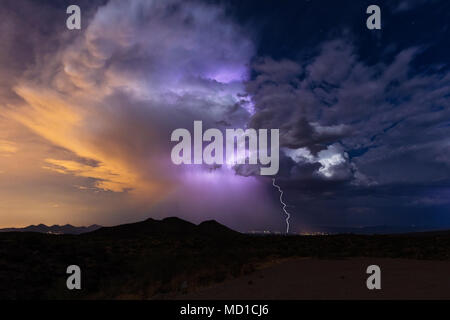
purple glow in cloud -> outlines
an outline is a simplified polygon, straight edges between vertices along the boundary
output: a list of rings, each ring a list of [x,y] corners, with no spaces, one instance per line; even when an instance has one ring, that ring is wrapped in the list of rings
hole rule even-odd
[[[172,203],[180,203],[177,214],[188,218],[204,220],[204,215],[214,219],[231,222],[258,216],[269,216],[274,211],[269,201],[256,201],[265,190],[264,183],[254,177],[244,177],[236,174],[233,165],[211,168],[204,166],[187,166],[175,168],[165,162],[170,154],[168,133],[178,127],[190,128],[195,120],[202,120],[206,127],[217,127],[245,128],[254,110],[253,101],[245,92],[244,81],[248,80],[250,60],[255,52],[252,41],[239,26],[225,16],[223,8],[196,2],[135,0],[130,5],[120,1],[112,1],[98,11],[89,26],[85,37],[64,55],[64,62],[71,71],[68,75],[71,80],[92,83],[100,77],[101,91],[108,95],[115,92],[125,93],[123,104],[139,105],[145,109],[143,117],[147,119],[152,131],[161,132],[157,137],[129,137],[134,140],[149,140],[150,154],[146,154],[149,177],[170,181],[172,191],[157,207],[160,212],[166,212]],[[262,203],[258,208],[252,208],[252,203]],[[79,57],[90,57],[89,61]],[[81,64],[83,68],[72,66]],[[218,123],[227,123],[223,127]],[[231,202],[235,208],[231,210]]]
[[[177,128],[191,128],[195,120],[201,120],[206,128],[246,128],[255,108],[244,83],[248,78],[250,62],[255,52],[253,41],[243,28],[226,15],[223,7],[195,1],[167,0],[163,1],[141,0],[125,1],[111,0],[97,10],[90,20],[84,21],[84,27],[71,38],[60,42],[60,47],[43,57],[29,75],[38,75],[38,79],[25,79],[24,84],[34,83],[17,92],[26,102],[43,101],[50,96],[61,102],[61,113],[74,122],[60,125],[60,116],[54,127],[37,128],[34,122],[49,124],[45,120],[33,115],[31,126],[40,135],[68,151],[70,162],[59,158],[51,159],[54,172],[82,180],[78,185],[94,192],[120,193],[123,198],[123,214],[129,222],[148,217],[148,213],[181,216],[193,220],[215,219],[235,227],[252,225],[251,220],[267,226],[276,209],[271,205],[273,201],[265,194],[267,182],[260,178],[239,176],[233,165],[212,168],[205,166],[175,167],[170,160],[170,133]],[[42,109],[42,104],[30,105],[30,110]],[[35,83],[45,83],[45,90]]]

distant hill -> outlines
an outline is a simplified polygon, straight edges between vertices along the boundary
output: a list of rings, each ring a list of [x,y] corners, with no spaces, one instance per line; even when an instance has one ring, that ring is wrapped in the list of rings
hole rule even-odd
[[[94,233],[100,235],[131,236],[140,235],[144,236],[151,235],[176,235],[199,234],[211,236],[230,236],[240,234],[214,220],[205,221],[197,225],[176,217],[169,217],[161,220],[157,220],[150,218],[140,222],[125,224],[109,227],[105,227],[95,224],[89,226],[57,225],[48,226],[44,224],[32,225],[22,228],[6,228],[0,229],[0,232],[34,232],[50,234],[75,234]],[[390,226],[383,225],[379,226],[353,227],[333,227],[323,226],[311,227],[298,233],[303,235],[314,234],[359,234],[364,235],[387,234],[401,234],[431,232],[440,232],[435,227],[417,226]],[[270,232],[260,232],[254,231],[249,234],[278,234]]]
[[[157,220],[150,218],[140,222],[109,227],[103,227],[89,233],[92,235],[109,235],[117,237],[140,236],[162,236],[205,235],[217,237],[232,236],[239,235],[240,233],[230,229],[213,220],[203,222],[198,225],[192,223],[176,217],[169,217],[161,220]]]
[[[69,224],[63,225],[56,225],[48,226],[44,224],[32,225],[22,228],[6,228],[0,229],[0,232],[33,232],[49,234],[84,234],[88,233],[94,235],[108,235],[117,237],[140,236],[163,236],[170,235],[174,236],[187,235],[204,235],[216,237],[220,237],[238,235],[239,233],[213,220],[201,222],[198,226],[192,223],[176,217],[169,217],[161,220],[157,220],[150,218],[140,222],[125,224],[109,227],[104,227],[96,224],[88,226],[75,227]]]
[[[0,232],[34,232],[50,234],[80,234],[94,231],[102,227],[102,226],[94,224],[95,225],[76,227],[78,226],[73,226],[69,224],[63,225],[56,225],[48,226],[44,224],[37,225],[32,225],[22,228],[6,228],[0,229]]]

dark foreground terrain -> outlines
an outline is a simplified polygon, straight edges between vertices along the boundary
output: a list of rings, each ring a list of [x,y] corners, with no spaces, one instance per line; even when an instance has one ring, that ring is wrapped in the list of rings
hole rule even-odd
[[[105,228],[79,235],[57,235],[26,232],[10,232],[0,233],[0,299],[114,299],[121,298],[144,299],[184,298],[268,298],[272,299],[321,298],[366,298],[364,266],[379,263],[385,276],[388,293],[384,298],[424,298],[434,293],[431,298],[450,298],[447,289],[448,281],[442,281],[450,264],[450,232],[438,232],[390,235],[264,236],[253,236],[237,233],[213,221],[195,225],[177,218],[169,218],[159,221],[150,219],[137,223]],[[66,287],[66,267],[74,264],[80,266],[82,273],[82,290],[69,291]],[[331,288],[342,294],[333,295]],[[418,287],[423,288],[418,291],[410,291]]]
[[[388,299],[431,299],[435,300],[450,299],[450,277],[448,276],[450,268],[450,261],[439,261],[381,258],[352,258],[329,260],[306,258],[294,258],[275,262],[268,266],[263,267],[250,274],[209,286],[193,292],[176,296],[177,299],[198,299],[205,300],[214,299],[237,300],[241,299],[250,300],[269,300],[286,299],[290,300],[305,299],[309,300],[322,299]],[[375,264],[381,268],[381,290],[368,290],[366,286],[367,275],[366,267]]]

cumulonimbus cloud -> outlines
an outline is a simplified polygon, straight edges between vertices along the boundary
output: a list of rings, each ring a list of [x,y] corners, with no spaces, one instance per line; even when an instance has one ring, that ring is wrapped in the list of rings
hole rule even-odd
[[[222,8],[197,2],[165,1],[137,1],[130,2],[112,1],[100,8],[86,26],[82,34],[43,60],[48,64],[38,65],[32,73],[40,75],[46,79],[23,79],[14,87],[14,92],[26,102],[22,106],[9,109],[8,115],[55,144],[70,150],[79,157],[95,160],[99,165],[93,166],[65,160],[49,159],[46,168],[72,174],[96,179],[98,188],[119,192],[129,189],[141,189],[155,192],[149,187],[170,179],[170,168],[161,160],[167,152],[169,131],[179,126],[187,126],[195,119],[203,119],[208,123],[239,120],[246,116],[246,110],[234,109],[239,100],[238,93],[244,92],[241,84],[248,74],[248,62],[253,53],[253,45],[238,26],[226,17]],[[40,84],[45,80],[45,90]]]

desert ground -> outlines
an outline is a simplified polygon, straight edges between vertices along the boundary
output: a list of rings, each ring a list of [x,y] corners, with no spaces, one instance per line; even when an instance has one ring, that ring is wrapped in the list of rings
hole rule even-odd
[[[188,294],[176,296],[180,299],[266,299],[274,300],[283,299],[403,299],[450,299],[450,261],[435,261],[381,258],[353,258],[334,260],[326,260],[310,258],[295,258],[277,261],[261,266],[253,273],[230,280]],[[381,268],[381,290],[368,290],[366,286],[366,280],[370,275],[366,274],[366,267],[375,264]]]

